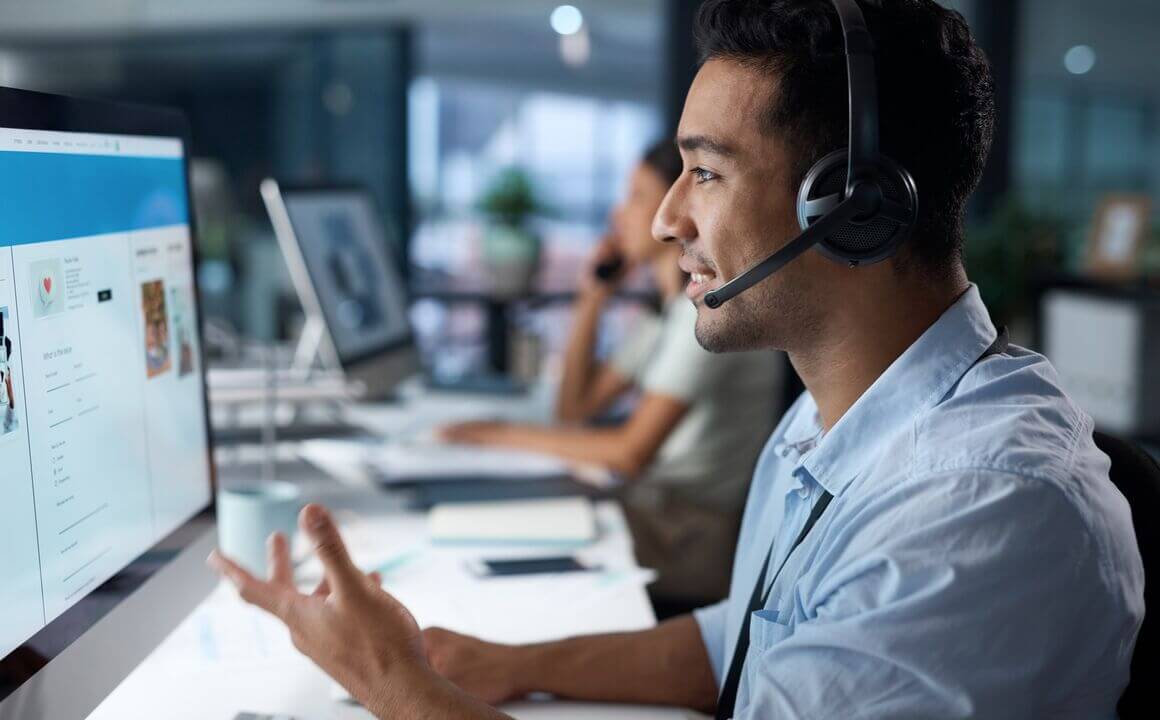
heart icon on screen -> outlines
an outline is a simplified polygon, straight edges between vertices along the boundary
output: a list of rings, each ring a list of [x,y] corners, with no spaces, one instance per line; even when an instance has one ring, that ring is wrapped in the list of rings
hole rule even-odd
[[[55,291],[59,284],[52,274],[41,276],[37,289],[40,301],[45,308],[55,301]]]

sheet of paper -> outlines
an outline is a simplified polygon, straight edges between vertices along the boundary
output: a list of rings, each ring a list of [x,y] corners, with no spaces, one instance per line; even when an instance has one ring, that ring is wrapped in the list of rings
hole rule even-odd
[[[479,579],[467,569],[469,560],[559,555],[559,548],[551,545],[514,546],[507,544],[461,546],[432,544],[427,536],[427,517],[420,513],[397,516],[388,522],[377,520],[343,521],[343,531],[356,564],[367,571],[378,570],[383,577],[383,586],[408,607],[422,627],[439,626],[498,642],[512,643],[545,641],[590,632],[606,632],[650,628],[656,621],[647,602],[641,602],[641,589],[655,578],[655,572],[636,565],[622,512],[612,503],[597,503],[595,510],[598,532],[595,541],[574,552],[581,561],[602,568],[594,572],[533,575]],[[300,566],[296,577],[304,587],[313,586],[321,577],[321,566],[315,558]]]
[[[368,467],[366,460],[368,454],[381,445],[381,441],[375,440],[370,441],[355,439],[317,439],[298,443],[296,449],[298,457],[310,463],[322,471],[328,476],[349,485],[369,486],[377,482],[377,473]]]

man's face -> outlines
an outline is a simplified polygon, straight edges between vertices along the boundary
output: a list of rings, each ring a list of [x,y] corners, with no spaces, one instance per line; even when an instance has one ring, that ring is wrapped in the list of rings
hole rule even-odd
[[[703,64],[690,89],[677,134],[686,172],[670,189],[654,220],[653,233],[657,240],[681,242],[684,252],[680,266],[694,278],[686,290],[698,308],[697,339],[709,351],[722,352],[772,347],[786,349],[787,341],[816,323],[817,277],[813,273],[824,260],[815,253],[807,253],[769,278],[715,310],[704,305],[703,294],[731,280],[793,239],[799,232],[795,216],[796,179],[790,158],[777,135],[763,131],[761,119],[776,87],[773,77],[730,60],[716,59]]]

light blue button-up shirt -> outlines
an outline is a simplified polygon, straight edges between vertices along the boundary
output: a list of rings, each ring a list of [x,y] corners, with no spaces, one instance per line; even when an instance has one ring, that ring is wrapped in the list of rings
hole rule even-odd
[[[1055,371],[1044,357],[1020,348],[976,362],[997,335],[974,285],[886,370],[827,434],[821,430],[813,397],[805,393],[783,419],[761,454],[746,507],[729,600],[695,613],[718,681],[723,682],[757,576],[772,544],[774,570],[781,564],[824,488],[835,498],[777,578],[764,609],[755,614],[734,717],[747,719],[910,718],[1114,718],[1116,702],[1128,680],[1130,659],[1143,612],[1143,572],[1127,504],[1108,478],[1109,460],[1093,445],[1091,420],[1061,391]]]

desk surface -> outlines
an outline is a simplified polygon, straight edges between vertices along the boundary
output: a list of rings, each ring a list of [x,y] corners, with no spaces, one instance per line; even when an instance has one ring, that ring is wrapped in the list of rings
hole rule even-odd
[[[611,503],[597,508],[602,538],[580,554],[603,564],[607,571],[592,577],[568,576],[478,580],[463,568],[464,558],[477,555],[529,554],[533,548],[445,548],[427,543],[425,515],[405,512],[390,495],[322,481],[304,488],[309,497],[334,507],[357,563],[367,568],[386,568],[383,584],[409,606],[422,626],[436,624],[503,642],[531,642],[584,633],[644,629],[656,623],[643,586],[642,570],[635,567],[630,540],[620,510]],[[140,665],[92,714],[89,720],[128,720],[164,717],[173,720],[231,719],[237,711],[290,714],[297,720],[369,718],[363,710],[340,701],[336,686],[308,660],[295,652],[283,627],[265,614],[240,602],[231,589],[223,584]],[[690,714],[676,710],[551,702],[523,702],[504,709],[519,718],[686,718]],[[319,568],[308,563],[300,569],[300,579],[309,586],[318,577]]]

